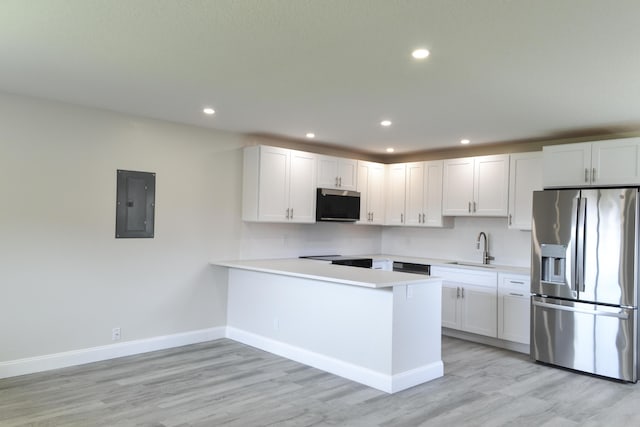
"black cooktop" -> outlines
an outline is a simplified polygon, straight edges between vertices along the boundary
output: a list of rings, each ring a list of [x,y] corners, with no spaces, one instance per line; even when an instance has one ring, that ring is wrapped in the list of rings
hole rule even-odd
[[[313,255],[309,256],[301,256],[298,258],[303,258],[317,260],[333,261],[356,260],[363,259],[367,259],[367,258],[351,256],[331,255]]]
[[[372,268],[372,258],[367,258],[350,256],[330,255],[318,255],[316,256],[302,256],[299,258],[303,258],[317,260],[331,261],[332,264],[344,265],[349,266],[367,268]]]

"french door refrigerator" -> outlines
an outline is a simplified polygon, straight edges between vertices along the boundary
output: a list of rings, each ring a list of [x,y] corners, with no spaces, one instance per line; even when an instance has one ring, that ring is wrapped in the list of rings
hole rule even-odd
[[[638,188],[608,188],[604,189],[571,189],[535,191],[533,197],[531,287],[531,357],[537,361],[631,382],[637,382],[639,361],[638,346],[638,215]]]

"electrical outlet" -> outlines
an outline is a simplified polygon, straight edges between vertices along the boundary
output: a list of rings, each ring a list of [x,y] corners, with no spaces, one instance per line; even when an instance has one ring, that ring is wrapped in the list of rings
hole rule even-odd
[[[121,339],[121,328],[117,327],[112,329],[112,341],[117,341]]]

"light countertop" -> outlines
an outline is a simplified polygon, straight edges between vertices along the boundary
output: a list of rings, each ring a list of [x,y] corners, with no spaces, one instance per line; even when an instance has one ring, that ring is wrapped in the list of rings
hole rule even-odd
[[[480,263],[472,262],[464,262],[464,265],[458,264],[451,264],[454,262],[463,262],[461,260],[441,259],[433,258],[415,257],[387,254],[372,254],[360,255],[360,254],[353,257],[357,257],[379,259],[384,259],[401,262],[421,264],[427,264],[433,266],[468,269],[473,269],[482,271],[529,275],[530,271],[528,267],[509,266],[494,264],[490,264],[487,266]]]
[[[440,279],[424,275],[370,269],[339,265],[334,265],[327,261],[300,259],[273,259],[251,260],[221,261],[213,261],[213,265],[246,270],[270,273],[357,286],[373,288],[387,288],[400,285],[407,285],[433,283],[440,282]]]

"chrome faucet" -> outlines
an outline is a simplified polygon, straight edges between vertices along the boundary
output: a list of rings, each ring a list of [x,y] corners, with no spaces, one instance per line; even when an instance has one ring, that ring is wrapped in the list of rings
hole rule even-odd
[[[489,260],[494,260],[494,257],[489,255],[488,248],[488,238],[486,234],[486,233],[481,231],[478,236],[477,238],[476,245],[476,249],[480,249],[480,242],[482,237],[484,237],[483,256],[483,264],[489,264]]]

